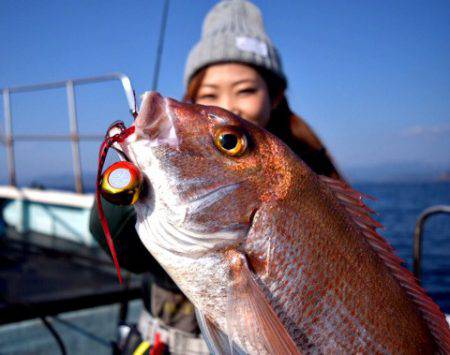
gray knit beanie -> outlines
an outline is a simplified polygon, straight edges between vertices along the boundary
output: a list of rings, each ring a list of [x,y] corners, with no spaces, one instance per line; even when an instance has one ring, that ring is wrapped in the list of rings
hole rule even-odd
[[[280,59],[276,49],[265,32],[261,12],[254,4],[245,0],[222,0],[212,8],[204,20],[201,40],[196,44],[189,54],[185,68],[184,81],[186,86],[197,71],[208,65],[221,62],[240,62],[262,67],[267,69],[285,80]]]

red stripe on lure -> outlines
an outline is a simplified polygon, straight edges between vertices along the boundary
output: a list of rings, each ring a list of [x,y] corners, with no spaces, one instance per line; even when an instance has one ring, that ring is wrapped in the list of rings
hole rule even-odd
[[[142,186],[142,174],[135,165],[127,161],[120,161],[115,163],[105,170],[102,176],[101,187],[101,193],[104,198],[115,205],[133,205],[138,200]]]
[[[102,174],[103,166],[109,149],[115,142],[121,143],[129,136],[134,133],[136,127],[132,126],[126,129],[122,122],[119,122],[110,127],[110,130],[115,127],[121,129],[121,132],[110,137],[106,136],[100,147],[99,153],[98,168],[96,182],[96,198],[99,216],[105,235],[106,239],[118,276],[119,282],[122,283],[122,278],[119,264],[116,251],[113,242],[107,221],[104,212],[101,199],[101,195],[105,195],[102,191],[102,184],[104,177]],[[134,167],[133,174],[138,170]]]

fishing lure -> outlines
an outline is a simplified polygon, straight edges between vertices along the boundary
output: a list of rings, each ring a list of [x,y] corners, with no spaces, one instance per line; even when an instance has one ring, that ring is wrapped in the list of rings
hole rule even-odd
[[[138,169],[131,163],[127,161],[117,162],[111,166],[102,174],[104,163],[109,149],[116,143],[121,143],[129,136],[134,133],[135,127],[133,126],[126,128],[123,122],[117,121],[111,125],[105,138],[100,147],[96,183],[96,198],[99,216],[105,235],[106,239],[118,276],[119,282],[122,283],[122,278],[116,252],[108,225],[104,212],[102,204],[101,196],[112,203],[122,205],[129,205],[136,202],[142,187],[142,175]],[[117,131],[114,135],[110,135],[110,133]]]

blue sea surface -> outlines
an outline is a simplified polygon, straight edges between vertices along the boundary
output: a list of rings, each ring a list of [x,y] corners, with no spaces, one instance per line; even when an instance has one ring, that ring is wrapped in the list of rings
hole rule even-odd
[[[436,205],[450,205],[450,183],[363,183],[353,184],[354,188],[376,198],[376,201],[366,200],[367,205],[377,212],[375,219],[383,224],[385,230],[379,230],[380,234],[386,238],[395,249],[397,253],[406,263],[408,269],[412,270],[413,258],[413,239],[415,224],[417,219],[424,209]],[[423,236],[422,263],[422,285],[446,314],[450,313],[450,214],[441,214],[429,218],[425,224]]]

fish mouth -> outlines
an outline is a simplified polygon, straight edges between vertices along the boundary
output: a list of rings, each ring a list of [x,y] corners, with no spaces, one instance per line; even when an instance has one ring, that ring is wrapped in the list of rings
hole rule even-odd
[[[140,111],[134,123],[135,127],[136,140],[143,139],[149,140],[152,146],[167,144],[174,146],[178,146],[179,142],[179,138],[176,132],[175,124],[177,119],[173,112],[173,100],[162,96],[156,92],[147,92],[143,94],[143,99]]]
[[[180,141],[175,128],[175,122],[177,119],[173,112],[173,106],[176,106],[176,101],[162,96],[157,92],[144,92],[139,112],[135,120],[131,126],[134,127],[134,134],[127,138],[127,141],[149,140],[151,146],[157,146],[165,144],[177,147]],[[126,128],[125,124],[121,121],[116,121],[107,129],[106,137],[112,137],[123,132]],[[121,160],[132,161],[128,155],[123,143],[115,142],[111,146],[119,155]]]
[[[152,137],[158,136],[159,131],[158,127],[165,114],[165,100],[159,93],[155,92],[145,92],[143,96],[143,100],[137,117],[134,124],[140,130],[144,131]]]

